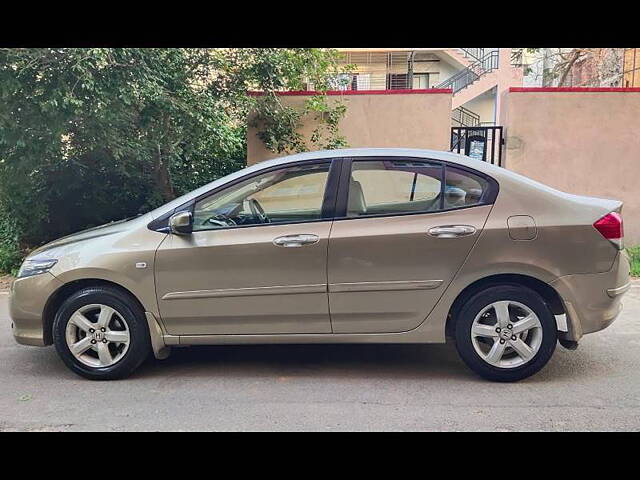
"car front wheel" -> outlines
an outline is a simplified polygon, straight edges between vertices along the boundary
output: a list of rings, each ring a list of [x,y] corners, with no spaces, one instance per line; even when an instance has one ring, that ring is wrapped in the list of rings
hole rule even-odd
[[[485,289],[472,296],[461,308],[456,316],[455,332],[456,346],[461,358],[471,369],[484,378],[495,381],[508,382],[521,380],[534,374],[544,367],[554,352],[557,340],[557,330],[555,318],[543,299],[538,293],[528,288],[517,285],[497,285]]]
[[[105,286],[84,288],[73,294],[63,302],[56,315],[53,326],[53,340],[58,353],[66,365],[74,372],[86,378],[100,380],[124,378],[132,373],[147,357],[150,351],[150,338],[144,313],[140,307],[129,295],[117,289]]]

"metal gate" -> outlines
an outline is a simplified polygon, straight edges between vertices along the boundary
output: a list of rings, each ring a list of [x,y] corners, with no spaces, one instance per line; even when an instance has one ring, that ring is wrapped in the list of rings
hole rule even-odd
[[[500,166],[502,166],[502,151],[504,143],[502,126],[488,126],[484,127],[451,127],[451,151],[465,155]]]

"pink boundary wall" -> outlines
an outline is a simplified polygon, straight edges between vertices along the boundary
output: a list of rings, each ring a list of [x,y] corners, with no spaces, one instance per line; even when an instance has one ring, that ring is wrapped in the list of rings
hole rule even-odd
[[[329,102],[341,100],[347,105],[347,111],[340,125],[340,132],[347,140],[349,147],[390,147],[423,148],[448,151],[450,140],[451,110],[452,95],[450,89],[427,89],[419,90],[328,91]],[[257,135],[257,130],[250,126],[247,131],[247,164],[251,165],[260,161],[285,155],[269,152]],[[302,109],[307,98],[316,92],[279,92],[283,104]],[[307,115],[299,132],[307,139],[318,124],[313,115]],[[261,95],[257,92],[252,95]]]
[[[625,203],[623,213],[627,245],[640,245],[640,88],[511,87],[501,95],[502,109],[499,123],[505,127],[506,145],[504,161],[505,167],[561,190],[576,194],[619,199]],[[349,107],[341,125],[341,130],[351,147],[406,147],[448,150],[450,140],[451,90],[423,90],[369,91],[329,91],[328,96],[343,98]],[[254,128],[248,128],[248,164],[280,156],[268,151],[257,136]],[[282,92],[283,103],[300,107],[312,92]],[[308,135],[314,128],[313,119],[307,118],[301,133]]]
[[[625,241],[628,246],[640,245],[640,88],[526,88],[512,87],[503,99],[505,106],[502,118],[506,136],[505,167],[519,173],[563,191],[576,194],[618,199],[624,202]]]

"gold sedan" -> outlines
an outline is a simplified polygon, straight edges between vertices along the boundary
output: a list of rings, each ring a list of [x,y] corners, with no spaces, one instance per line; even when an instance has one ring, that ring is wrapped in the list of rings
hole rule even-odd
[[[353,149],[305,153],[260,163],[215,181],[142,216],[77,233],[42,246],[26,259],[10,293],[14,336],[20,344],[54,345],[69,369],[90,379],[117,379],[131,374],[150,353],[165,359],[173,345],[284,343],[441,343],[451,338],[465,363],[483,377],[498,381],[515,381],[536,373],[548,362],[558,342],[573,350],[582,336],[606,328],[619,314],[621,296],[629,287],[629,262],[623,250],[622,202],[565,194],[494,165],[452,153],[410,149]]]

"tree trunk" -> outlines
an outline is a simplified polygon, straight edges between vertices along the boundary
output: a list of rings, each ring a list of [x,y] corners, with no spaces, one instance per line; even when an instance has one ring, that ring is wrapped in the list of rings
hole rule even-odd
[[[176,196],[172,185],[168,166],[162,157],[162,153],[160,144],[157,145],[157,157],[154,169],[153,176],[156,187],[161,195],[163,200],[166,202],[173,200]]]
[[[572,54],[571,58],[563,68],[564,68],[557,86],[561,87],[565,86],[565,83],[570,72],[573,66],[580,57],[581,53],[580,49],[576,49]]]

